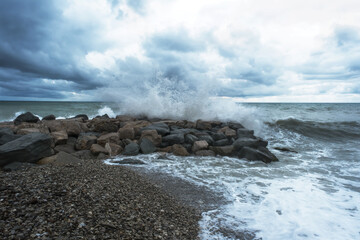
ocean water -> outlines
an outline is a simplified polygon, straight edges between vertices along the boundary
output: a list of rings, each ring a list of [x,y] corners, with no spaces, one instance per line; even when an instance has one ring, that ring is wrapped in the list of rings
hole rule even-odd
[[[169,156],[169,159],[158,159],[156,154],[136,156],[147,163],[146,168],[174,175],[198,185],[205,186],[221,194],[228,200],[226,204],[204,213],[200,222],[201,230],[200,239],[289,239],[360,239],[360,104],[325,104],[257,103],[255,104],[239,104],[212,108],[207,104],[208,111],[217,111],[215,119],[240,121],[246,126],[255,130],[256,134],[269,141],[269,149],[279,157],[279,162],[267,164],[226,157],[183,157]],[[0,102],[0,120],[12,119],[21,112],[28,111],[43,116],[51,113],[63,117],[67,117],[86,112],[89,116],[101,115],[107,113],[111,116],[122,112],[118,104],[100,103],[14,103]],[[274,149],[278,147],[286,147],[296,152],[282,152]],[[206,114],[204,118],[212,115]],[[111,164],[111,159],[106,162]]]

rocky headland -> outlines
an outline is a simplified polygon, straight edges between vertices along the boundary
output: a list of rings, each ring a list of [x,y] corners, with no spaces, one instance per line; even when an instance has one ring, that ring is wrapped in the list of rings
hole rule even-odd
[[[127,168],[107,166],[99,160],[121,155],[130,156],[118,163],[127,164],[144,164],[140,161],[132,159],[131,156],[159,152],[159,157],[169,154],[180,156],[228,156],[268,163],[279,160],[267,148],[268,142],[255,136],[254,132],[243,127],[240,123],[198,120],[194,122],[183,120],[157,119],[120,115],[115,118],[110,118],[106,115],[90,119],[82,113],[71,119],[57,119],[52,115],[46,116],[41,120],[30,112],[18,116],[13,122],[0,122],[0,166],[3,170],[0,175],[0,237],[7,239],[196,239],[198,231],[198,223],[200,212],[175,200],[152,183]]]

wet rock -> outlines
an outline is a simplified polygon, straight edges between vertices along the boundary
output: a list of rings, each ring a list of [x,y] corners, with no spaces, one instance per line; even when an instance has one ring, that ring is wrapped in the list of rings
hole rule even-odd
[[[118,131],[118,135],[120,139],[131,139],[131,140],[135,139],[135,132],[134,128],[128,127],[126,128],[120,128]]]
[[[158,134],[156,130],[145,130],[141,132],[141,135],[140,140],[144,139],[145,138],[149,139],[155,146],[160,146],[160,145],[162,141],[162,136]]]
[[[66,144],[68,139],[68,135],[66,131],[62,130],[64,131],[51,132],[53,133],[50,134],[53,139],[55,146],[57,145],[61,145]]]
[[[0,128],[0,145],[2,145],[6,143],[10,142],[20,137],[22,136],[17,135],[16,136],[10,128]]]
[[[228,122],[227,125],[228,126],[231,128],[235,130],[240,129],[245,129],[243,125],[239,123],[233,122]]]
[[[122,164],[140,165],[146,164],[146,163],[140,160],[136,159],[126,158],[127,159],[113,161],[113,163]]]
[[[196,135],[191,134],[187,134],[185,137],[185,142],[192,145],[194,142],[199,140],[198,137],[194,136]]]
[[[205,140],[209,145],[213,145],[214,140],[213,139],[209,134],[202,132],[200,133],[196,133],[196,137],[197,136],[199,140]]]
[[[123,149],[120,145],[113,143],[109,143],[109,142],[105,144],[105,149],[108,150],[110,156],[115,156],[120,154],[123,150]]]
[[[218,133],[222,133],[227,137],[236,137],[237,135],[236,131],[227,126],[225,127],[224,127],[218,130]]]
[[[198,150],[200,151],[196,151],[195,154],[197,156],[215,156],[215,153],[211,150]]]
[[[106,133],[116,132],[118,131],[118,127],[117,124],[114,123],[107,119],[103,120],[101,119],[97,119],[94,124],[94,130],[97,132],[108,132]]]
[[[126,115],[117,115],[116,118],[118,120],[121,122],[127,122],[133,121],[137,120],[133,117]]]
[[[170,130],[167,124],[160,122],[159,123],[155,123],[146,127],[142,128],[141,131],[141,132],[145,130],[156,130],[158,134],[162,135],[162,136],[166,135],[170,133]]]
[[[82,118],[84,121],[89,120],[88,116],[85,114],[79,114],[74,117],[75,118]]]
[[[14,120],[14,124],[17,125],[21,124],[22,122],[35,123],[39,122],[40,120],[39,118],[34,115],[30,112],[25,112],[27,113],[24,113],[20,115]]]
[[[55,120],[56,119],[55,115],[51,114],[52,115],[48,115],[42,118],[42,120]]]
[[[97,139],[97,143],[102,146],[105,146],[106,143],[113,143],[119,145],[120,145],[121,141],[120,142],[119,134],[115,132],[111,133],[105,134],[101,136]]]
[[[192,147],[192,151],[195,152],[200,151],[198,150],[203,150],[207,149],[209,145],[205,140],[200,140],[202,141],[195,141]]]
[[[196,129],[203,130],[210,130],[212,129],[212,125],[210,121],[197,120],[196,123]]]
[[[257,149],[252,148],[244,146],[237,154],[237,157],[242,158],[253,161],[256,160],[262,161],[265,163],[269,163],[273,161],[278,161],[278,160],[275,155],[272,154],[269,150],[264,147],[261,147]]]
[[[262,147],[266,147],[268,143],[268,142],[259,138],[254,139],[252,138],[247,138],[243,137],[245,138],[238,138],[233,144],[235,150],[239,150],[243,147],[249,147],[256,148],[262,146]]]
[[[227,139],[227,137],[224,133],[220,132],[220,133],[218,132],[216,133],[215,133],[211,135],[215,142],[216,141],[223,140],[223,139]]]
[[[181,144],[185,142],[184,135],[180,133],[178,134],[174,134],[168,135],[162,138],[162,142],[164,142],[168,144],[169,145],[177,144]]]
[[[14,161],[23,162],[28,162],[33,163],[44,157],[50,156],[53,152],[51,148],[52,140],[50,136],[45,134],[39,133],[30,133],[32,134],[25,135],[17,139],[0,146],[0,166],[3,166],[11,162],[16,162]]]
[[[298,152],[292,149],[285,147],[274,147],[274,149],[284,152],[287,152],[298,153]]]
[[[190,155],[186,149],[186,148],[179,144],[174,144],[171,148],[173,154],[177,156],[188,156]]]
[[[125,148],[122,154],[125,155],[133,155],[133,156],[138,154],[140,149],[139,145],[133,142],[125,146]]]
[[[79,136],[81,132],[85,132],[88,131],[86,124],[73,120],[62,120],[61,123],[61,130],[65,130],[67,132],[68,136],[75,136],[75,137]]]
[[[253,130],[249,130],[244,128],[240,128],[238,129],[237,130],[237,134],[238,138],[242,138],[246,137],[251,138],[255,138],[254,133],[254,131]]]
[[[93,144],[97,143],[97,138],[96,136],[88,135],[90,136],[84,135],[81,136],[80,135],[76,141],[75,146],[76,151],[77,150],[90,150],[90,149]]]
[[[223,156],[231,156],[233,152],[234,147],[231,145],[227,146],[223,146],[215,147],[211,147],[209,148],[217,154]]]
[[[223,146],[230,145],[233,143],[227,139],[221,139],[223,140],[219,140],[215,142],[214,142],[213,146]]]
[[[151,141],[147,138],[143,138],[141,141],[140,146],[141,152],[145,154],[147,154],[152,153],[156,151],[156,148],[152,141]]]

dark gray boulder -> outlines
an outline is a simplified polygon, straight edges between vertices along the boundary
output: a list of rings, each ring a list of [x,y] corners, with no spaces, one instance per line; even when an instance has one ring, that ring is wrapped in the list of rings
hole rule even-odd
[[[228,122],[227,125],[231,128],[235,130],[240,129],[245,129],[243,125],[239,123],[233,122]]]
[[[123,152],[124,155],[136,155],[138,154],[140,149],[139,145],[133,142],[125,146],[125,148]]]
[[[92,154],[90,150],[83,150],[79,151],[72,153],[73,156],[79,159],[84,159],[86,160],[91,159],[95,159],[96,157]]]
[[[209,145],[213,145],[214,141],[213,139],[209,134],[205,133],[201,133],[196,135],[197,136],[199,140],[205,140]]]
[[[48,115],[42,118],[42,120],[55,120],[56,119],[55,115],[51,114],[52,115]]]
[[[139,165],[142,165],[146,163],[142,161],[141,160],[128,158],[126,159],[113,161],[112,163],[123,164]]]
[[[233,143],[227,139],[220,139],[222,140],[215,141],[213,144],[213,146],[223,146],[230,145]]]
[[[79,114],[74,117],[75,118],[82,118],[84,120],[89,120],[88,116],[85,114]]]
[[[155,123],[146,127],[145,127],[140,130],[141,132],[145,130],[156,130],[158,133],[159,134],[163,136],[169,134],[170,132],[170,130],[167,124],[161,122],[159,123]]]
[[[174,134],[168,135],[162,138],[162,142],[167,143],[169,144],[167,145],[181,144],[185,142],[184,134],[178,133],[180,134]]]
[[[11,129],[9,128],[0,128],[0,145],[2,145],[12,141],[16,139],[21,137],[21,135],[15,135]]]
[[[40,159],[46,157],[50,156],[54,153],[51,148],[52,139],[49,135],[40,133],[31,133],[21,137],[17,139],[0,146],[0,166],[3,166],[12,162],[25,162],[34,163]]]
[[[249,130],[244,128],[241,128],[237,129],[237,137],[240,138],[246,137],[253,138],[257,138],[254,136],[254,132],[253,130]]]
[[[17,125],[19,125],[23,122],[36,123],[41,120],[30,112],[26,112],[26,113],[20,115],[14,120],[14,124]]]
[[[211,135],[214,140],[214,141],[223,140],[221,139],[226,139],[227,138],[225,134],[223,133],[215,133]]]
[[[251,138],[247,138],[246,137],[242,138],[238,138],[233,144],[235,150],[239,150],[244,147],[258,148],[259,147],[266,147],[268,143],[268,142],[259,138],[254,138],[256,139]]]
[[[187,134],[185,137],[185,142],[192,145],[194,142],[199,140],[198,137],[194,136],[196,135],[191,134]]]
[[[257,161],[255,160],[262,161],[265,163],[269,163],[274,161],[278,161],[277,157],[264,147],[260,147],[257,149],[252,148],[248,147],[244,147],[236,154],[238,158],[244,158],[251,161]]]
[[[147,138],[143,138],[141,141],[140,146],[141,152],[145,154],[147,154],[152,153],[156,151],[156,148],[152,141],[151,141]]]

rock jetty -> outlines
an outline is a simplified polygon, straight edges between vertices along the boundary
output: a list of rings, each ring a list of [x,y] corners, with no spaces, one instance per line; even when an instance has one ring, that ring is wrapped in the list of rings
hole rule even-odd
[[[239,123],[233,122],[210,121],[198,120],[194,122],[185,120],[153,119],[123,115],[116,116],[116,118],[110,118],[106,115],[90,119],[84,113],[70,119],[57,119],[52,115],[46,117],[41,120],[28,111],[19,116],[12,122],[6,122],[0,123],[0,168],[14,162],[45,163],[56,161],[58,154],[62,152],[69,154],[78,159],[103,159],[119,155],[131,156],[159,152],[171,153],[178,156],[187,156],[191,155],[202,156],[229,156],[252,161],[261,161],[268,163],[279,160],[267,148],[268,142],[254,135],[253,131],[247,129]]]

